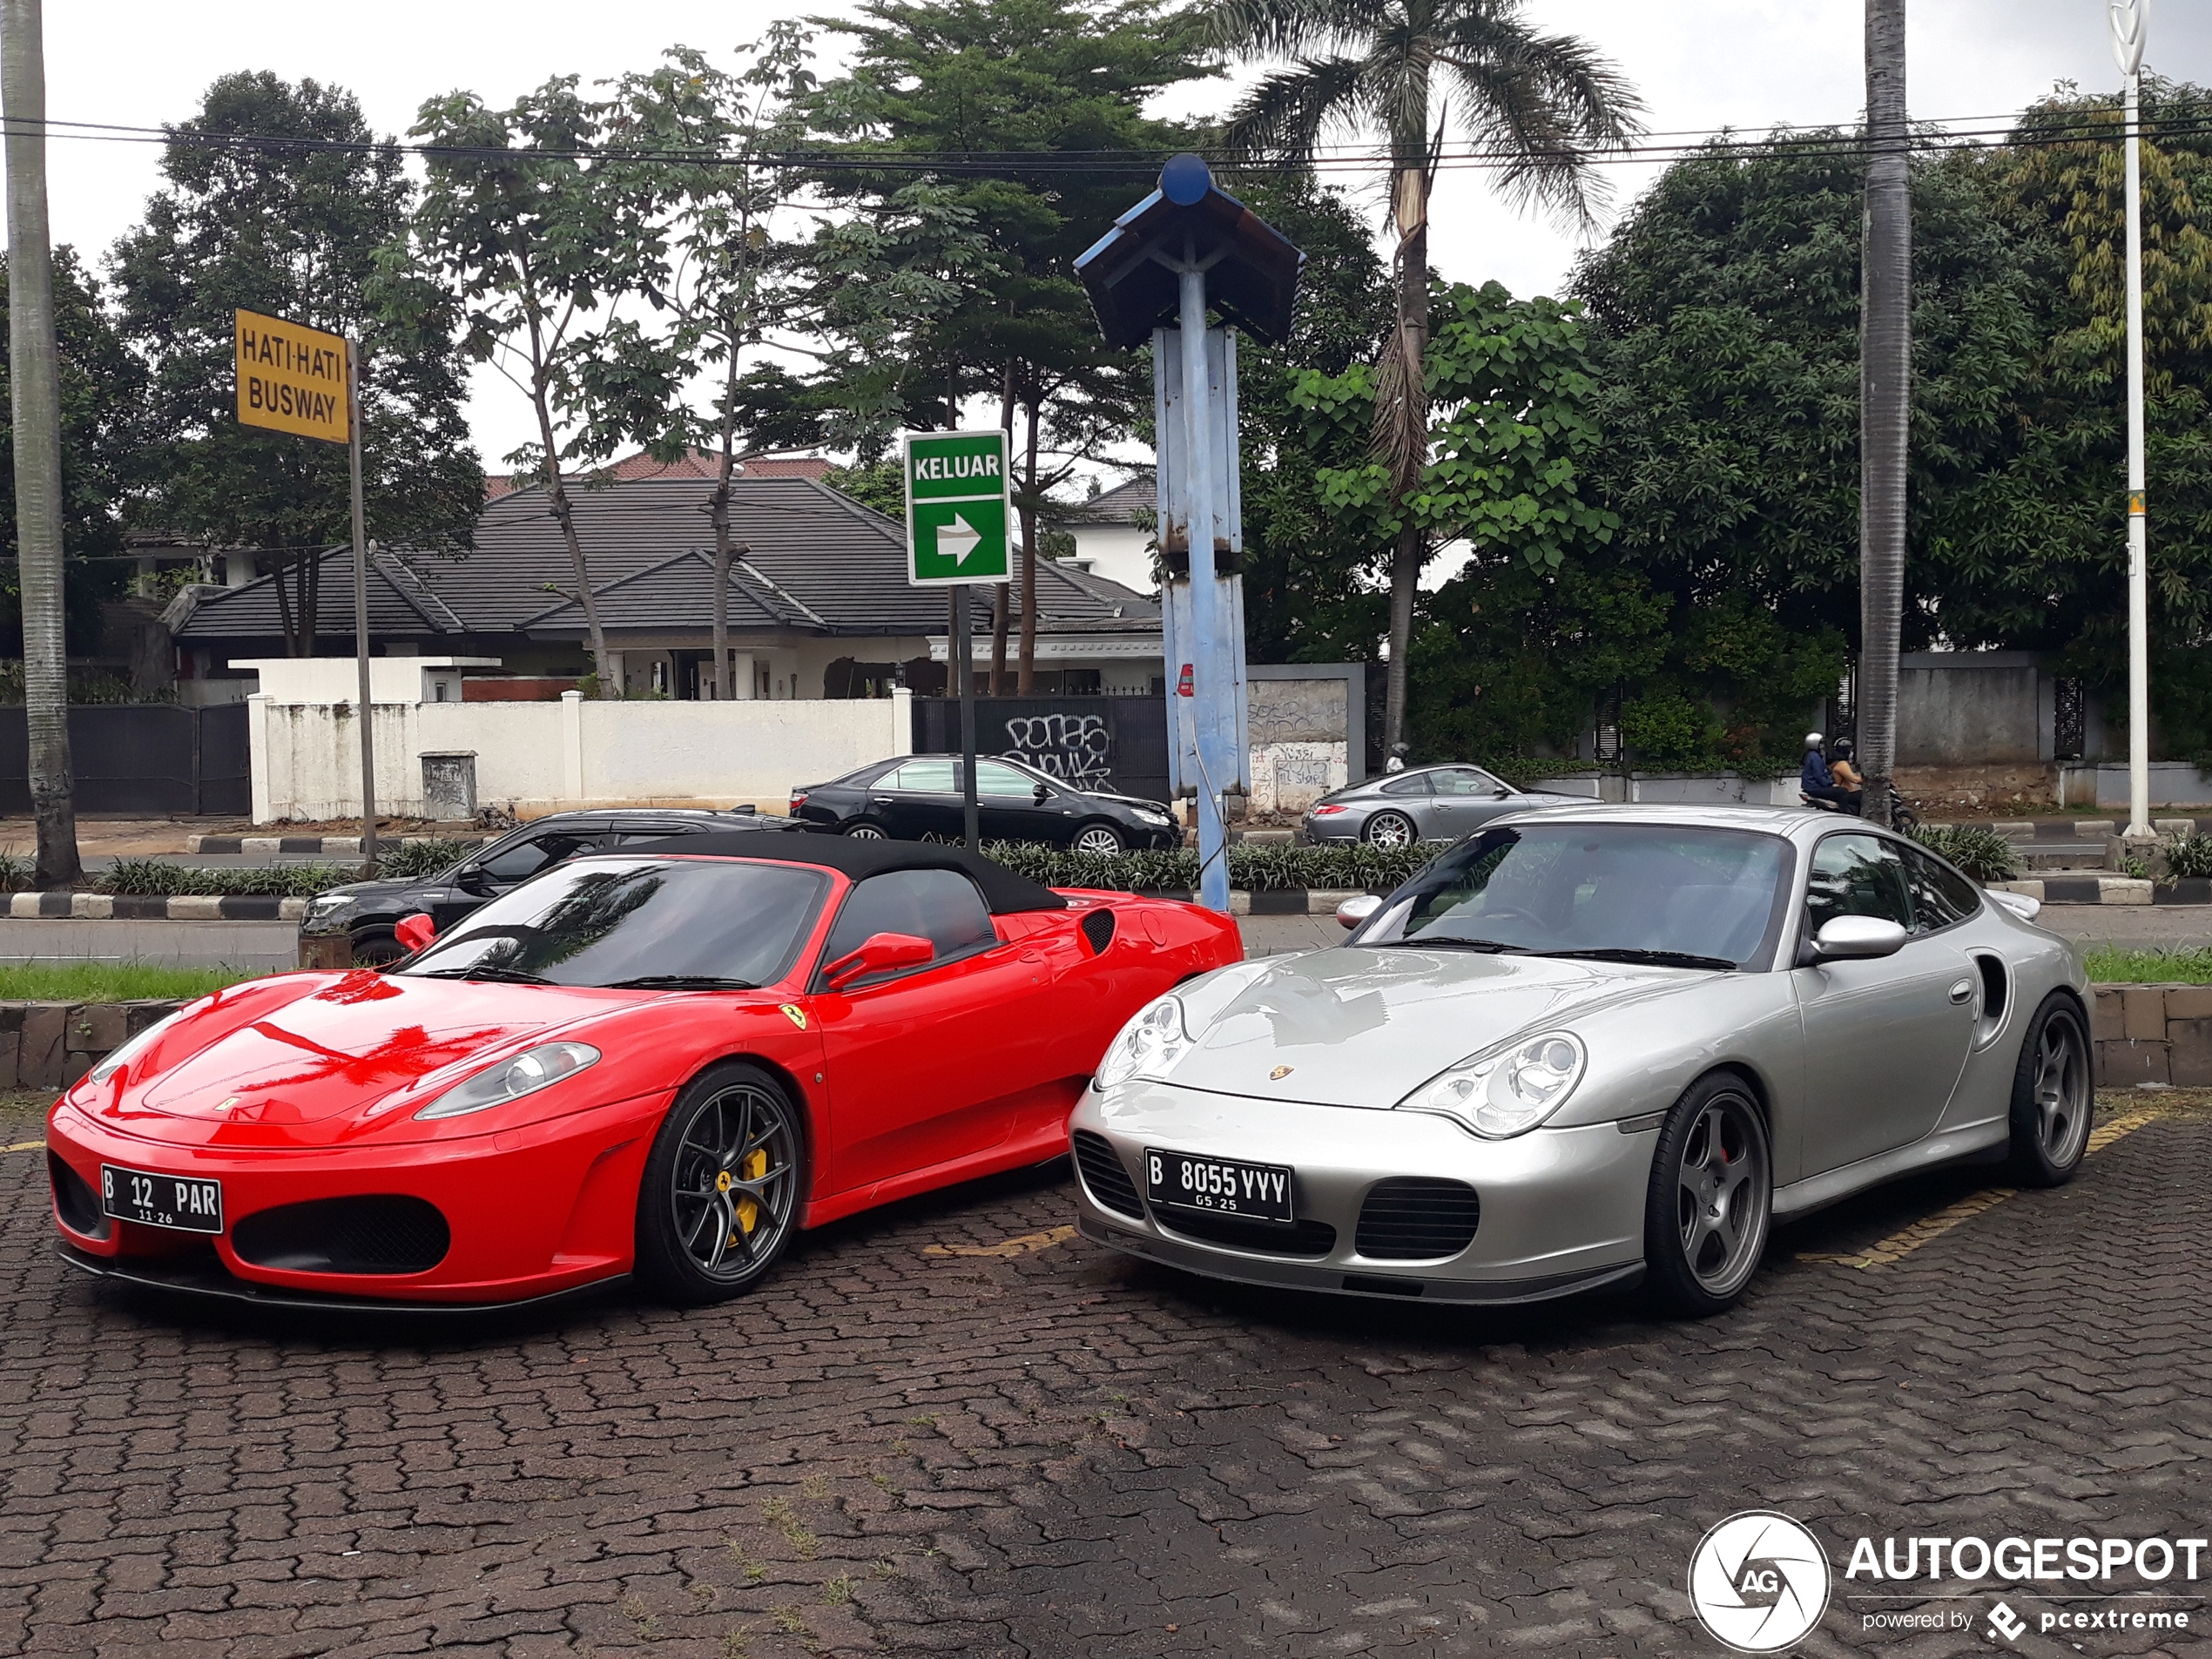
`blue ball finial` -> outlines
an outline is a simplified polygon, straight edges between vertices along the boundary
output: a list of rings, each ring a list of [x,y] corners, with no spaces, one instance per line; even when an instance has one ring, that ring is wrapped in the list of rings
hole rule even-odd
[[[1212,187],[1211,172],[1204,160],[1196,154],[1184,153],[1170,158],[1163,166],[1160,178],[1160,189],[1170,202],[1181,206],[1191,206],[1202,199]]]

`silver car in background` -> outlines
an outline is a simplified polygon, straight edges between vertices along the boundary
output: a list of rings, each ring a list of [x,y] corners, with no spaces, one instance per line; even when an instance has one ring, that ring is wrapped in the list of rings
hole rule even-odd
[[[1149,1005],[1117,1036],[1071,1118],[1083,1234],[1110,1247],[1203,1274],[1259,1284],[1467,1303],[1519,1303],[1641,1279],[1666,1307],[1695,1316],[1728,1307],[1757,1269],[1772,1221],[1801,1215],[1879,1182],[1959,1160],[2008,1161],[2007,1182],[2047,1187],[2069,1180],[2084,1154],[2093,1110],[2087,978],[2074,945],[2032,924],[2033,901],[1983,890],[1919,845],[1857,821],[1799,810],[1609,806],[1556,810],[1502,820],[1446,853],[1386,900],[1353,900],[1344,945],[1221,968]]]
[[[1303,816],[1300,828],[1307,843],[1359,841],[1386,846],[1406,846],[1423,840],[1455,840],[1507,814],[1547,806],[1588,806],[1589,798],[1516,789],[1476,765],[1455,764],[1419,767],[1373,778],[1321,797]]]

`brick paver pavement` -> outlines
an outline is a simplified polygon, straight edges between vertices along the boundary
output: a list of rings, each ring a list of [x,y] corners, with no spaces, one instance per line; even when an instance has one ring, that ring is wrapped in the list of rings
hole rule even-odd
[[[1015,1656],[1721,1652],[1689,1622],[1683,1569],[1703,1529],[1736,1509],[1772,1506],[1809,1522],[1831,1545],[1867,1534],[2203,1535],[2212,1529],[2205,1263],[2212,1254],[2212,1117],[2185,1110],[2118,1139],[2071,1188],[1990,1204],[1871,1267],[1854,1253],[1984,1187],[1974,1176],[1928,1178],[1784,1231],[1742,1308],[1706,1323],[1660,1324],[1617,1302],[1494,1315],[1243,1291],[1117,1258],[1070,1236],[1064,1177],[1000,1180],[855,1219],[810,1238],[762,1291],[727,1307],[680,1313],[624,1301],[448,1325],[293,1323],[130,1296],[85,1283],[51,1259],[39,1156],[0,1161],[0,1653],[199,1656],[644,1653],[743,1659],[829,1652]],[[1871,1637],[1844,1582],[1810,1654],[1986,1651],[1983,1635]],[[2084,1637],[2083,1653],[2204,1651],[2206,1643],[2136,1634]],[[2033,1630],[2006,1652],[2077,1652]]]

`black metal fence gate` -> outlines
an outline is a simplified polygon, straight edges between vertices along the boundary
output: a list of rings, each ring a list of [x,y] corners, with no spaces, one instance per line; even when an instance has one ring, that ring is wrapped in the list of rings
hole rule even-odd
[[[199,708],[160,705],[72,706],[68,713],[77,810],[85,813],[245,816],[252,809],[246,707],[241,703]],[[0,706],[0,814],[20,816],[30,813],[26,711],[21,705]]]
[[[1014,759],[1079,786],[1165,800],[1168,789],[1168,740],[1163,699],[1158,696],[1091,696],[1014,698],[979,697],[974,699],[978,752]],[[917,698],[913,700],[913,742],[916,752],[958,752],[962,745],[958,698]]]

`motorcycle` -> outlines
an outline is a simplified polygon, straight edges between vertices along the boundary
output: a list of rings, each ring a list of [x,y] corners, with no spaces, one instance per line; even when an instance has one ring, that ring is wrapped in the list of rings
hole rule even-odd
[[[1891,784],[1888,787],[1891,826],[1901,833],[1912,835],[1916,833],[1919,826],[1919,816]],[[1864,810],[1854,813],[1835,802],[1800,793],[1800,800],[1804,806],[1816,810],[1823,810],[1847,816],[1864,816]]]

